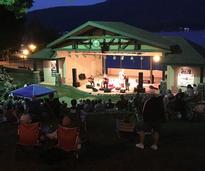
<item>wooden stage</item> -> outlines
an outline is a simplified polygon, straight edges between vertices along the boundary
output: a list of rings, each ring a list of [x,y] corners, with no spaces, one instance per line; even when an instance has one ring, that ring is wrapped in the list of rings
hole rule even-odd
[[[116,87],[121,87],[121,89],[125,89],[125,88],[120,86],[120,83],[123,81],[118,79],[120,78],[117,76],[108,76],[109,80],[109,88],[112,87],[111,92],[106,92],[106,93],[102,90],[100,90],[103,80],[103,76],[99,76],[94,78],[95,86],[95,88],[99,91],[95,92],[94,92],[92,88],[86,88],[86,85],[90,85],[90,84],[87,79],[83,81],[80,82],[80,87],[77,88],[80,90],[94,95],[103,94],[133,94],[134,92],[134,88],[137,87],[138,84],[136,80],[138,78],[136,77],[129,77],[129,82],[130,86],[129,87],[129,91],[124,92],[126,93],[121,93],[119,89],[116,89]],[[161,78],[155,78],[155,84],[143,83],[143,87],[144,87],[146,92],[149,92],[149,86],[151,85],[158,88],[159,84],[160,84]],[[148,82],[149,78],[144,78],[144,81]]]

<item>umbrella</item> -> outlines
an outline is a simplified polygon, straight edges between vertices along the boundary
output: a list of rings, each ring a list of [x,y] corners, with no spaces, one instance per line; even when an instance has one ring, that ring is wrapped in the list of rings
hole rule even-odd
[[[31,99],[33,96],[38,97],[46,95],[52,93],[56,92],[56,90],[49,88],[36,84],[31,84],[31,85],[17,89],[11,92],[12,95],[15,96],[29,98]]]

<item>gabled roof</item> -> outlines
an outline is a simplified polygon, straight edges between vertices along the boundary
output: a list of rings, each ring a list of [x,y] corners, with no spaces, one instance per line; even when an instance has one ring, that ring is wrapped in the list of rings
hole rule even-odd
[[[163,49],[168,49],[168,51],[173,44],[171,42],[165,38],[159,35],[143,30],[127,24],[120,22],[111,22],[93,21],[89,21],[84,24],[80,26],[68,33],[64,35],[58,39],[50,43],[47,47],[50,48],[56,47],[61,43],[65,42],[69,37],[85,29],[90,29],[94,27],[101,29],[118,34],[124,36],[125,36],[131,39],[137,40],[144,43],[157,47],[159,47]]]
[[[43,49],[35,53],[30,56],[29,57],[29,58],[34,59],[49,60],[55,58],[55,56],[56,52],[50,48],[47,48]]]
[[[202,47],[193,42],[192,42],[180,37],[169,36],[168,39],[174,43],[180,46],[181,52],[179,53],[174,54],[170,54],[166,55],[165,60],[164,58],[164,63],[168,65],[205,65],[205,49]]]

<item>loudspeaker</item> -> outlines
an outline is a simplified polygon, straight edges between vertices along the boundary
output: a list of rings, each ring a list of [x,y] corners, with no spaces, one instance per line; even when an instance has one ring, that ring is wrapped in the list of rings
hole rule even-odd
[[[97,89],[93,87],[93,89],[92,87],[93,92],[98,92],[98,89]]]
[[[104,91],[104,93],[110,93],[112,91],[108,88],[105,88]]]
[[[121,89],[120,92],[121,93],[125,93],[127,91],[125,89]]]
[[[138,79],[138,86],[139,88],[143,88],[143,72],[139,72]]]
[[[79,74],[79,80],[85,80],[86,78],[85,74],[84,73],[80,73],[82,74]]]
[[[80,87],[80,82],[77,82],[72,85],[75,87]]]
[[[87,89],[92,89],[94,87],[92,85],[88,84],[86,86]]]
[[[74,88],[77,82],[77,72],[76,68],[73,68],[72,71],[73,84]]]

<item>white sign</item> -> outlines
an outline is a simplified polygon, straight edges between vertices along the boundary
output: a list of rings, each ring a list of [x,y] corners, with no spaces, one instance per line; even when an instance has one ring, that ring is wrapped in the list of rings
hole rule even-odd
[[[179,73],[178,76],[178,84],[177,82],[178,86],[185,87],[189,84],[192,85],[194,84],[194,75],[192,74],[187,74]]]

